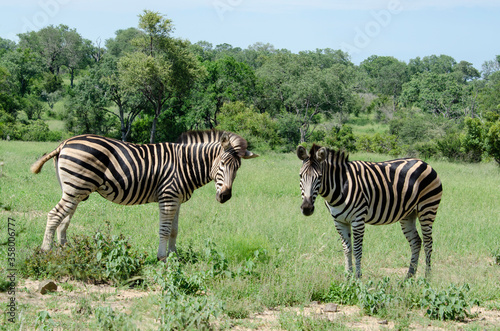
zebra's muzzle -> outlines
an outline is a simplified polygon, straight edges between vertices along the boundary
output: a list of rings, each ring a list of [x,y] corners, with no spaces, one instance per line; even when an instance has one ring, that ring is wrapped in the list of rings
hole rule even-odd
[[[308,216],[312,215],[314,211],[314,204],[309,201],[307,200],[309,199],[304,199],[303,204],[302,202],[301,208],[303,215]]]
[[[232,189],[227,189],[225,190],[217,191],[216,196],[216,200],[221,203],[224,203],[230,199],[232,195],[231,190]]]

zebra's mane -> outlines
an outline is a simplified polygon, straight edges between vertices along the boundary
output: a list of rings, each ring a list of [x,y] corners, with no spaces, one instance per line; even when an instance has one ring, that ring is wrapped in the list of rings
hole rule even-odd
[[[189,131],[182,133],[180,137],[178,138],[177,143],[182,144],[190,144],[203,143],[218,142],[225,131],[215,130],[202,130],[198,131]],[[246,140],[240,136],[230,132],[227,132],[229,135],[231,146],[237,151],[240,156],[243,156],[247,150],[248,144]]]
[[[325,147],[327,151],[327,159],[328,159],[336,163],[345,163],[349,162],[349,153],[343,150],[337,150],[330,149],[327,147]],[[314,144],[313,145],[310,150],[309,154],[311,159],[315,159],[316,157],[316,152],[323,147],[318,145]]]

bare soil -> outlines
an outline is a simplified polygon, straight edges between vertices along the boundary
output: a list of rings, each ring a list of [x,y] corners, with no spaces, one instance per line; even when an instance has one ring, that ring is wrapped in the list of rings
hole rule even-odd
[[[75,281],[59,282],[57,293],[41,295],[38,291],[39,281],[27,280],[21,280],[16,289],[16,303],[36,312],[43,310],[47,311],[52,316],[63,314],[71,315],[79,298],[85,297],[100,298],[92,304],[104,306],[111,306],[114,310],[129,314],[131,314],[138,299],[158,294],[157,292],[134,289],[118,288],[106,285],[90,285]],[[399,328],[394,321],[389,321],[363,314],[359,307],[338,305],[335,312],[325,308],[327,304],[313,302],[305,307],[290,307],[269,309],[259,313],[252,314],[249,318],[241,320],[233,320],[228,323],[221,321],[215,323],[215,329],[219,323],[234,330],[281,330],[280,326],[279,317],[282,312],[301,314],[306,317],[324,319],[341,324],[352,330],[389,330]],[[430,324],[420,325],[425,319],[414,319],[408,328],[412,330],[459,330],[469,328],[484,330],[500,330],[500,310],[490,310],[480,307],[475,307],[471,312],[479,312],[478,317],[464,322],[446,322],[434,321]],[[157,329],[159,325],[152,315],[143,319],[138,327],[142,330]],[[5,293],[0,293],[0,302],[8,302],[9,296]]]

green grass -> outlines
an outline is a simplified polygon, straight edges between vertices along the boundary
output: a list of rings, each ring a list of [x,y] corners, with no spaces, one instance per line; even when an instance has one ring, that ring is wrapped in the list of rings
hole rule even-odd
[[[332,281],[344,281],[344,267],[342,247],[331,217],[323,204],[322,198],[318,198],[315,214],[309,217],[302,216],[299,208],[301,203],[298,179],[300,162],[294,154],[271,154],[244,161],[234,183],[232,200],[222,205],[216,201],[214,183],[209,184],[195,192],[191,200],[181,206],[179,227],[178,248],[202,254],[209,239],[226,256],[232,270],[242,266],[255,250],[266,251],[266,256],[255,261],[256,276],[212,279],[207,283],[208,291],[228,305],[234,316],[244,316],[267,307],[304,305],[308,303],[314,293],[328,290]],[[470,284],[470,294],[481,301],[485,307],[498,307],[500,303],[498,284],[500,277],[500,267],[495,263],[494,254],[500,247],[500,170],[494,163],[478,164],[466,164],[431,161],[443,181],[444,194],[434,227],[433,276],[430,283],[437,289],[447,288],[451,284]],[[0,213],[3,223],[10,217],[16,220],[16,244],[18,265],[42,242],[47,213],[59,202],[61,194],[52,162],[47,162],[39,175],[30,174],[29,167],[40,156],[56,147],[57,143],[0,142],[0,161],[4,162],[3,176],[0,180]],[[110,221],[113,235],[122,233],[129,238],[134,248],[155,257],[158,243],[158,204],[138,206],[122,206],[114,204],[95,194],[79,205],[68,231],[69,237],[105,228],[105,221]],[[401,280],[406,272],[410,257],[410,250],[399,224],[384,226],[366,226],[363,250],[363,280],[377,282],[385,276]],[[350,158],[377,161],[388,159],[387,155],[355,154]],[[390,313],[389,317],[402,325],[410,316],[402,310]],[[191,263],[186,266],[191,273],[206,269],[205,263]],[[432,323],[416,310],[411,320]],[[423,276],[425,254],[421,254],[418,277]],[[7,231],[2,227],[0,242],[7,241]],[[0,266],[5,269],[6,253],[0,257]],[[159,309],[153,301],[148,303],[153,311]],[[303,319],[300,323],[315,323]],[[26,313],[36,316],[36,311]]]

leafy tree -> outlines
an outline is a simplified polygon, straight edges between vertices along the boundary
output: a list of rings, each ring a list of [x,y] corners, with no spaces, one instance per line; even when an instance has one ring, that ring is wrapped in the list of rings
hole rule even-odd
[[[429,72],[437,74],[443,74],[452,73],[456,62],[451,56],[445,55],[440,55],[438,56],[434,55],[426,56],[422,58],[418,57],[409,61],[408,68],[411,76],[420,73]]]
[[[489,79],[489,76],[494,73],[500,71],[500,55],[497,55],[495,59],[489,61],[485,61],[482,66],[482,70],[483,78],[485,79]]]
[[[467,90],[463,85],[458,83],[454,76],[450,74],[438,74],[431,72],[426,72],[415,76],[408,82],[404,84],[399,101],[406,106],[410,106],[415,105],[427,112],[441,115],[448,118],[455,118],[461,116],[465,107],[463,101],[466,96]]]
[[[116,57],[120,57],[128,53],[134,52],[136,49],[136,45],[131,41],[135,40],[144,34],[144,32],[137,29],[138,28],[130,27],[132,28],[116,30],[115,34],[115,38],[110,38],[105,41],[105,45],[108,53]]]
[[[58,74],[60,67],[64,65],[66,60],[65,57],[65,43],[64,34],[69,30],[68,26],[62,24],[57,27],[50,25],[37,31],[32,31],[18,35],[20,39],[19,46],[24,49],[30,49],[42,58],[45,68],[53,74]]]
[[[238,101],[245,102],[249,102],[255,93],[256,85],[256,78],[252,69],[247,65],[241,62],[237,62],[234,58],[227,56],[214,61],[206,61],[202,64],[207,73],[204,78],[197,83],[194,89],[192,105],[193,111],[191,122],[191,126],[201,126],[207,128],[214,128],[219,124],[217,117],[225,103]]]
[[[84,68],[91,63],[93,47],[90,41],[82,38],[80,34],[76,32],[76,30],[72,29],[64,32],[64,42],[65,52],[64,56],[65,58],[64,65],[69,69],[70,77],[70,85],[72,89],[74,85],[74,78],[76,70]]]
[[[6,53],[13,50],[16,46],[15,42],[7,39],[4,39],[0,37],[0,59]]]
[[[144,97],[138,92],[134,92],[129,90],[121,83],[118,72],[118,60],[113,56],[105,56],[101,64],[94,69],[98,72],[99,78],[98,83],[105,92],[106,98],[107,98],[118,107],[118,114],[112,111],[108,112],[112,115],[117,116],[120,122],[121,141],[127,141],[131,132],[132,124],[136,118],[146,107]]]
[[[453,70],[459,82],[465,83],[471,80],[479,78],[481,76],[478,70],[473,67],[472,63],[465,61],[461,61],[453,67]]]
[[[334,114],[347,114],[359,108],[359,100],[354,92],[353,85],[354,69],[351,62],[345,62],[345,56],[337,57],[340,53],[336,53],[336,60],[329,59],[332,53],[326,52],[327,61],[321,61],[321,51],[315,53],[309,53],[305,52],[297,55],[285,53],[272,56],[257,72],[262,81],[264,90],[271,93],[263,97],[267,99],[268,107],[276,107],[274,113],[280,113],[281,109],[294,114],[301,124],[300,131],[300,142],[306,141],[313,130],[312,126],[319,120],[318,115],[323,114],[328,117]]]
[[[22,97],[29,93],[33,82],[43,72],[42,61],[41,57],[28,48],[16,48],[16,49],[5,54],[2,59],[10,74],[11,79],[13,80],[13,85],[17,88],[15,93]]]
[[[4,112],[9,115],[9,120],[10,118],[14,119],[16,112],[19,108],[18,99],[15,97],[14,88],[11,78],[11,75],[7,68],[0,65],[0,111]]]
[[[363,61],[359,66],[367,73],[369,80],[369,86],[371,90],[378,95],[391,97],[393,101],[393,111],[396,111],[397,99],[402,91],[403,84],[409,80],[408,70],[406,64],[392,57],[384,56],[376,56],[374,55]]]
[[[151,144],[155,141],[156,126],[159,118],[168,102],[171,104],[173,98],[181,99],[187,95],[195,80],[202,74],[197,59],[189,50],[187,42],[169,36],[172,26],[171,21],[163,17],[159,13],[145,10],[139,21],[139,26],[144,32],[144,36],[134,41],[141,51],[127,54],[119,60],[118,66],[120,79],[129,91],[140,91],[152,107],[154,112],[150,137]]]
[[[111,128],[116,127],[115,117],[110,114],[106,107],[109,101],[105,96],[105,92],[100,84],[101,75],[98,70],[91,70],[88,75],[83,76],[74,87],[73,97],[68,100],[66,108],[68,111],[66,119],[66,125],[68,130],[76,134],[90,133],[94,134],[109,135],[113,132]]]

